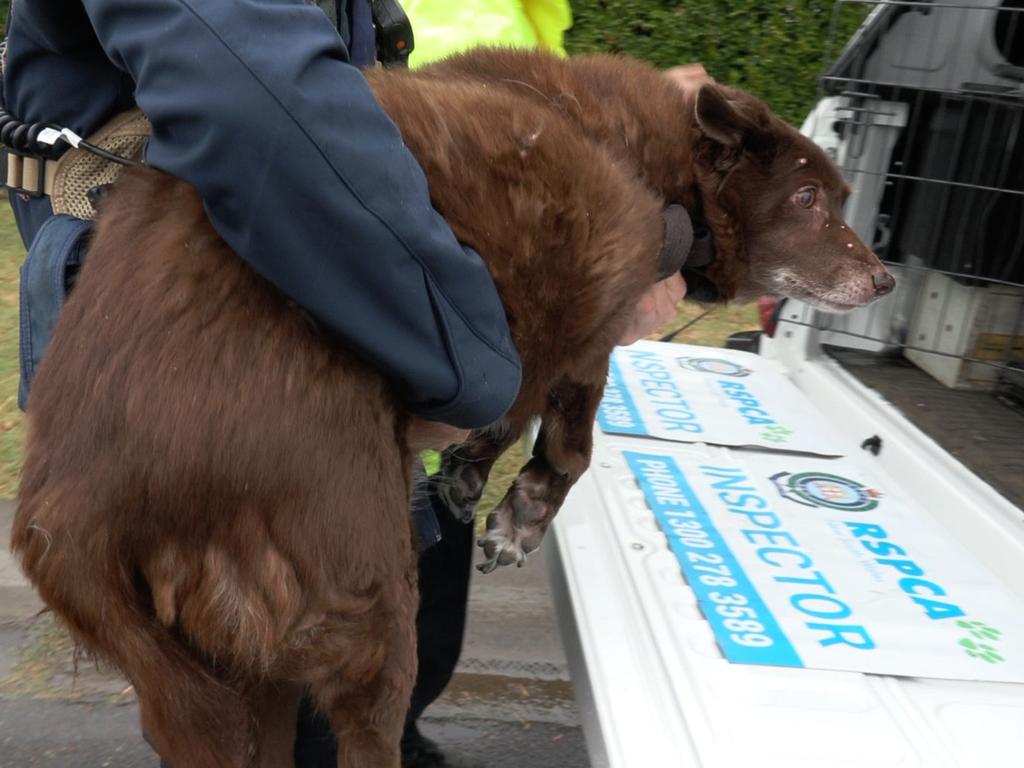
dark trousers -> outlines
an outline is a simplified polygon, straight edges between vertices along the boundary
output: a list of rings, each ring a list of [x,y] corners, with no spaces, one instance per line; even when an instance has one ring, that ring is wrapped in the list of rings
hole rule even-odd
[[[474,525],[460,523],[446,510],[436,509],[442,535],[441,541],[421,553],[419,563],[420,606],[417,617],[418,674],[406,720],[405,740],[415,734],[416,722],[428,705],[438,697],[449,683],[460,655],[466,618],[467,601],[473,551]],[[295,768],[336,768],[337,745],[326,718],[313,710],[309,701],[305,700],[300,708],[295,749]]]
[[[418,563],[420,602],[417,618],[418,673],[405,726],[404,743],[416,733],[416,723],[423,712],[443,691],[450,681],[461,652],[464,631],[473,551],[474,525],[459,523],[448,511],[435,506],[442,537],[438,543],[421,552]],[[315,711],[308,698],[303,700],[299,711],[294,755],[296,768],[337,768],[337,744],[326,717]],[[161,762],[162,768],[171,768],[167,763]]]

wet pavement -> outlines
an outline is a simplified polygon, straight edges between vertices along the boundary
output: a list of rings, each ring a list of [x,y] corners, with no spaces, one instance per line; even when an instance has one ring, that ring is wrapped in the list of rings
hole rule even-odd
[[[535,555],[524,569],[503,569],[486,576],[474,572],[469,618],[463,656],[452,684],[421,720],[421,731],[467,767],[588,768],[589,764],[550,599],[542,557]],[[10,502],[0,501],[0,768],[88,767],[105,768],[157,768],[157,759],[139,734],[137,710],[130,686],[120,677],[84,661],[76,665],[71,645],[48,616],[36,616],[40,606],[8,555],[7,537],[12,513]]]
[[[0,699],[0,768],[157,768],[158,760],[138,734],[137,716],[134,705],[77,704],[64,701]],[[459,765],[498,768],[530,766],[584,768],[588,765],[581,735],[577,728],[544,723],[476,719],[467,714],[462,717],[425,717],[422,724],[423,733],[441,744],[461,761]]]

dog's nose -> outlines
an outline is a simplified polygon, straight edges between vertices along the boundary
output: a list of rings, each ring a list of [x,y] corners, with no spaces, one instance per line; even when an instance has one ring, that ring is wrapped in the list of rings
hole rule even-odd
[[[875,290],[876,296],[883,296],[889,294],[895,286],[895,280],[893,276],[886,271],[881,271],[873,274],[872,278]]]

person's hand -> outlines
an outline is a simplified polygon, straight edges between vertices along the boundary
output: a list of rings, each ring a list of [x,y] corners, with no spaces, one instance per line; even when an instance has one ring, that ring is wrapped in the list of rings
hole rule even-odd
[[[625,346],[649,335],[666,323],[676,317],[678,304],[686,295],[686,286],[681,274],[677,273],[656,283],[644,293],[638,303],[630,324],[620,339],[619,344]]]
[[[694,96],[702,84],[713,81],[701,63],[694,63],[673,67],[665,71],[665,75],[684,91],[688,97]]]
[[[412,451],[417,452],[428,449],[441,451],[450,446],[465,443],[471,431],[439,422],[426,420],[413,416],[410,420],[406,434],[407,444]]]

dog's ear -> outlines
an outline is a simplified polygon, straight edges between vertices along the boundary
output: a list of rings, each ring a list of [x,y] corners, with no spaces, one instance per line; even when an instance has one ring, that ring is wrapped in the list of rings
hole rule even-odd
[[[765,122],[767,111],[755,100],[751,99],[750,103],[730,98],[722,87],[711,83],[705,83],[698,92],[695,105],[695,114],[698,127],[707,138],[730,149],[740,148],[758,153],[764,151],[771,143],[770,133]]]

